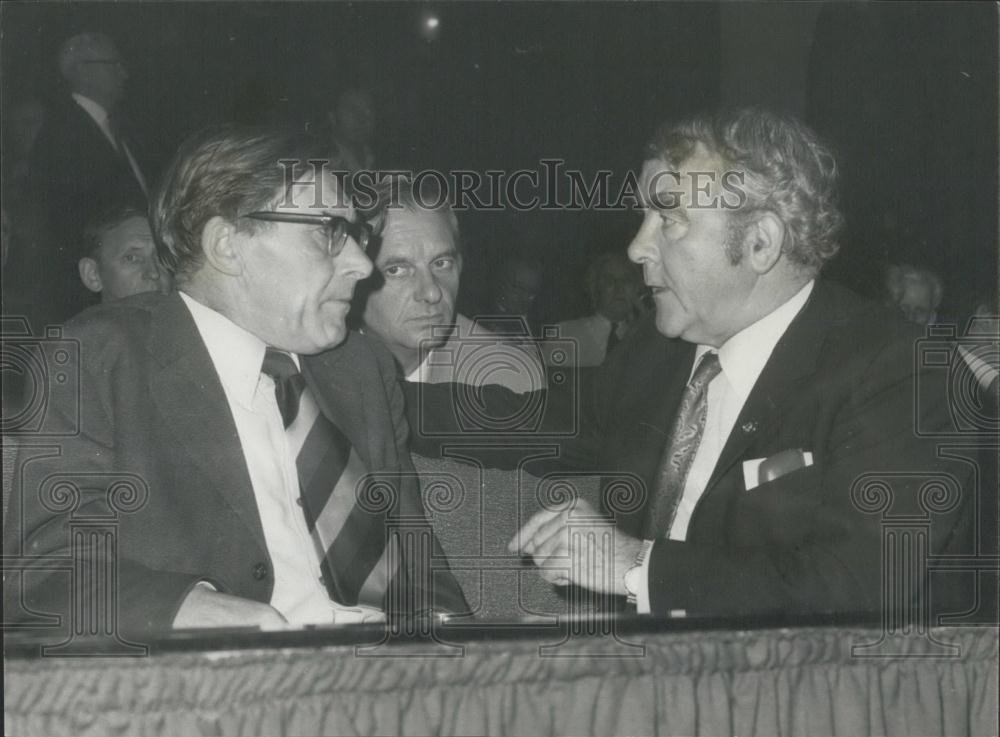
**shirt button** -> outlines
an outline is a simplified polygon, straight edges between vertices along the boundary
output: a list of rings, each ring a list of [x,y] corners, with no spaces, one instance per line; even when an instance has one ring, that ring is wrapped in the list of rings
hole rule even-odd
[[[301,496],[295,499],[298,506],[303,507],[304,502],[303,501],[302,497]]]
[[[266,564],[262,562],[255,564],[252,570],[253,578],[259,581],[265,579],[268,573],[268,568]]]

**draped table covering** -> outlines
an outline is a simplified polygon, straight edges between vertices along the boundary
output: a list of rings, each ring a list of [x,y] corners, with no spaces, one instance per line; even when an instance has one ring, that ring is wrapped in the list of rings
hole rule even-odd
[[[852,649],[879,641],[879,630],[842,627],[730,631],[634,631],[599,637],[517,636],[481,639],[435,653],[418,644],[395,644],[362,651],[350,645],[243,649],[211,652],[165,652],[137,658],[8,657],[5,663],[5,733],[21,737],[71,735],[648,735],[996,735],[998,727],[998,634],[995,628],[950,628],[899,639],[879,657],[852,655]]]

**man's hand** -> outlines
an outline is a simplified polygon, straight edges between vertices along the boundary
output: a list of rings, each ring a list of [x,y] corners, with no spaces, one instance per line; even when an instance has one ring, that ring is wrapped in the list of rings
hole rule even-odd
[[[195,585],[187,595],[177,613],[172,625],[174,629],[193,628],[258,626],[262,629],[281,629],[287,626],[287,620],[275,609],[267,604],[222,593],[201,585]]]
[[[597,513],[585,500],[578,500],[563,511],[543,510],[525,524],[508,546],[509,551],[531,556],[544,579],[556,585],[575,584],[602,593],[627,594],[624,584],[624,574],[633,565],[642,545],[642,541],[620,532],[609,517]]]

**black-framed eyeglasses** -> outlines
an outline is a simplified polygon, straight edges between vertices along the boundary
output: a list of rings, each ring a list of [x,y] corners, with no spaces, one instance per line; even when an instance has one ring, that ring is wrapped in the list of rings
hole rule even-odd
[[[246,214],[245,217],[263,221],[318,225],[324,226],[327,237],[327,252],[332,259],[340,255],[348,238],[352,238],[363,251],[367,251],[376,239],[372,226],[364,221],[355,222],[341,216],[330,214],[265,211],[260,211]]]

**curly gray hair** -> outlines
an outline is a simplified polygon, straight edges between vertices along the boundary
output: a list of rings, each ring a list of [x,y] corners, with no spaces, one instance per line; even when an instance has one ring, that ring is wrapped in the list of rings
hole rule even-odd
[[[816,134],[795,118],[758,108],[743,108],[712,114],[701,114],[661,127],[648,146],[647,154],[677,168],[690,156],[698,142],[723,159],[725,167],[743,172],[747,200],[742,211],[771,210],[782,220],[786,229],[782,250],[794,262],[816,273],[839,251],[837,235],[844,221],[837,205],[837,163],[830,149],[820,141]]]

